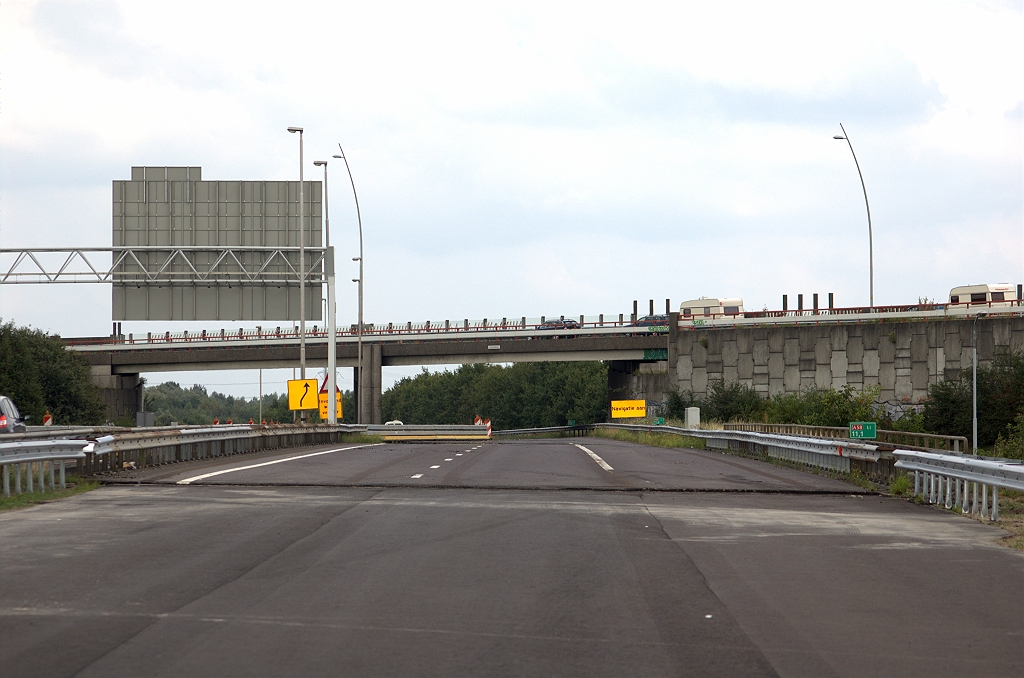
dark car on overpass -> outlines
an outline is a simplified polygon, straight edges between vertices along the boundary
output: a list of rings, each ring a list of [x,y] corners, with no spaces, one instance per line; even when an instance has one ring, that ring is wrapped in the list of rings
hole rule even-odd
[[[581,326],[578,321],[571,319],[561,318],[559,319],[555,319],[547,320],[539,325],[539,329],[577,329]]]
[[[670,316],[667,314],[659,314],[655,315],[649,315],[638,319],[633,325],[637,327],[646,327],[651,328],[651,331],[667,331],[670,323]]]

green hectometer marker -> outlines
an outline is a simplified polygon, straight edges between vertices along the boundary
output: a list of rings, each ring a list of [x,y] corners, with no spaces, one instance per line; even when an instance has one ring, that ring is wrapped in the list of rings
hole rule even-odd
[[[869,422],[850,422],[849,427],[849,439],[875,439],[877,436],[876,422],[871,421]]]

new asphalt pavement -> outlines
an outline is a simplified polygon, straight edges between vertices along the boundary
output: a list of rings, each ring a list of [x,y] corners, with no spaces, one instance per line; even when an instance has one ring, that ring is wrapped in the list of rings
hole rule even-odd
[[[865,492],[845,482],[713,451],[656,448],[596,438],[460,444],[333,445],[169,465],[118,476],[118,483],[62,501],[0,514],[0,676],[933,676],[954,675],[1016,676],[1024,674],[1024,554],[997,545],[1003,531],[947,511]]]

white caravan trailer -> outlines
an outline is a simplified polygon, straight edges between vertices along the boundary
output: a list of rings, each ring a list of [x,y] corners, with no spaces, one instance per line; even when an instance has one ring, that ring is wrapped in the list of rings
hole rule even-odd
[[[680,319],[690,319],[695,316],[708,318],[721,315],[740,316],[743,312],[743,302],[741,298],[711,298],[701,297],[700,299],[683,302],[680,307]]]
[[[1016,289],[1012,284],[1007,283],[983,284],[954,287],[950,292],[949,303],[966,309],[974,305],[980,305],[997,307],[1002,306],[1013,306],[1017,299]]]

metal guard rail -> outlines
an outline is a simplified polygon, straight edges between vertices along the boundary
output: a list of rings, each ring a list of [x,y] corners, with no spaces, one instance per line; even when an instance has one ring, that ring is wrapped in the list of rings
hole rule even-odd
[[[492,436],[489,427],[481,425],[406,425],[369,425],[365,427],[367,434],[383,436],[385,442],[468,440],[486,440]]]
[[[879,429],[874,443],[884,443],[903,449],[926,451],[941,450],[957,453],[964,453],[970,450],[967,439],[963,436],[950,436],[935,434],[886,430]],[[747,423],[726,423],[723,427],[727,430],[746,431],[826,438],[849,439],[849,427],[832,427],[791,424]]]
[[[959,508],[961,512],[984,516],[993,521],[998,520],[998,488],[1024,491],[1024,462],[1016,460],[950,455],[897,449],[893,454],[897,457],[896,468],[914,472],[914,497],[921,496],[931,504],[943,503],[946,508]],[[988,493],[990,486],[992,499],[989,510]]]
[[[45,493],[47,474],[51,491],[56,490],[55,462],[59,462],[59,487],[63,490],[66,486],[66,461],[70,459],[80,459],[85,457],[85,449],[89,443],[84,440],[29,440],[29,441],[0,442],[0,466],[2,466],[3,488],[4,497],[11,497],[11,471],[14,466],[15,494],[22,494],[22,476],[25,475],[27,492],[33,492],[35,479],[33,465],[37,465],[39,487]]]
[[[600,428],[656,433],[666,433],[703,439],[710,449],[741,449],[762,454],[770,457],[848,473],[851,471],[850,459],[871,462],[876,462],[890,453],[876,445],[836,439],[821,439],[754,432],[701,429],[689,429],[673,426],[637,424],[596,423],[591,425],[522,429],[494,432],[500,437],[550,433],[573,433]]]

